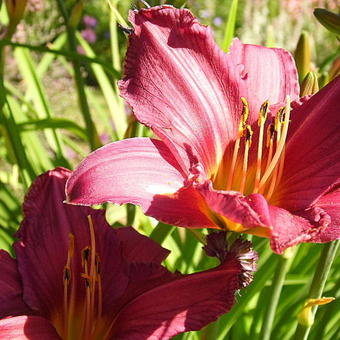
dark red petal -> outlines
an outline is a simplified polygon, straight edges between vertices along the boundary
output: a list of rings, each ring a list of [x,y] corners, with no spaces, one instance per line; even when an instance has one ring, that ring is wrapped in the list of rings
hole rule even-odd
[[[18,272],[16,260],[10,257],[10,255],[5,250],[0,250],[0,266],[1,270],[0,281],[0,319],[9,316],[21,315],[30,313],[29,309],[24,302],[22,296],[22,288],[20,276]]]
[[[298,107],[291,112],[291,121],[286,149],[285,164],[282,179],[277,187],[271,200],[271,204],[282,207],[292,212],[304,210],[311,206],[333,185],[339,180],[340,168],[340,120],[339,109],[340,87],[340,77],[337,78],[302,105]]]
[[[106,223],[103,210],[96,210],[86,207],[77,207],[62,203],[65,199],[65,184],[71,172],[65,169],[57,168],[38,177],[27,194],[24,205],[24,219],[18,233],[19,240],[14,245],[17,257],[19,271],[23,282],[24,300],[30,307],[50,319],[53,313],[63,313],[63,275],[69,249],[69,234],[73,234],[75,243],[73,262],[71,268],[71,273],[76,290],[75,301],[84,304],[85,288],[84,280],[81,276],[83,269],[81,265],[82,255],[82,250],[91,244],[90,239],[89,225],[87,216],[90,215],[93,221],[96,238],[96,252],[98,253],[103,277],[102,283],[104,295],[110,289],[110,293],[104,301],[103,308],[124,291],[127,280],[125,275],[121,268],[122,261],[116,232]],[[117,282],[115,291],[111,290],[112,282]]]
[[[123,258],[128,262],[135,262],[156,263],[160,264],[169,254],[171,252],[163,248],[155,242],[149,238],[140,234],[131,227],[116,229],[116,235],[121,243],[122,253]]]
[[[126,305],[119,313],[115,324],[113,337],[121,338],[127,340],[140,338],[151,339],[168,339],[177,334],[188,331],[197,330],[215,320],[222,314],[230,310],[235,301],[234,295],[237,290],[241,288],[242,284],[240,277],[242,270],[242,266],[235,254],[230,254],[222,265],[211,270],[189,275],[179,276],[168,272],[161,268],[139,266],[133,276],[130,272],[130,281],[140,290],[147,286],[146,292],[141,292]],[[135,293],[135,288],[129,290]]]

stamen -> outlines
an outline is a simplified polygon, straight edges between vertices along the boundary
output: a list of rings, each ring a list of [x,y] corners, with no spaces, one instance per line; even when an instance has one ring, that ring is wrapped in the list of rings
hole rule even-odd
[[[96,249],[95,236],[93,223],[90,215],[88,215],[88,219],[90,232],[91,248],[91,265],[90,269],[91,287],[91,306],[90,310],[91,320],[91,324],[93,324],[94,320],[94,305],[95,295],[96,283],[95,285],[96,277],[96,263],[95,265]]]
[[[233,155],[230,169],[226,186],[226,191],[231,190],[234,176],[235,169],[237,161],[238,153],[239,150],[241,137],[243,136],[249,114],[249,106],[247,100],[243,97],[241,97],[241,99],[243,106],[241,117],[241,120],[239,124],[238,132],[238,136],[235,142],[233,153]]]
[[[100,272],[101,274],[100,261],[99,257],[100,256],[96,255],[96,271],[98,286],[98,319],[102,318],[101,317],[102,311],[102,290],[101,277]]]
[[[254,193],[257,193],[259,188],[259,184],[261,173],[262,150],[263,141],[264,129],[264,128],[267,117],[269,109],[269,102],[265,101],[261,106],[259,114],[258,124],[260,128],[259,133],[258,149],[257,158],[256,172],[255,176]]]
[[[276,149],[276,151],[269,165],[260,181],[259,186],[260,189],[266,182],[272,173],[280,158],[282,154],[287,136],[290,116],[290,98],[291,97],[287,96],[285,109],[284,120],[282,123],[282,134],[279,139],[279,132],[278,135],[278,145]]]
[[[68,324],[69,306],[70,308],[68,301],[69,298],[68,293],[68,288],[71,278],[71,261],[73,257],[74,253],[74,235],[71,233],[69,233],[69,247],[67,255],[67,260],[66,264],[64,268],[63,282],[64,288],[64,299],[63,304],[64,302],[64,334],[67,334]]]
[[[245,147],[243,163],[242,174],[242,178],[239,192],[241,193],[245,192],[244,191],[246,180],[247,174],[248,162],[249,150],[251,145],[253,132],[250,125],[247,125],[245,128]]]

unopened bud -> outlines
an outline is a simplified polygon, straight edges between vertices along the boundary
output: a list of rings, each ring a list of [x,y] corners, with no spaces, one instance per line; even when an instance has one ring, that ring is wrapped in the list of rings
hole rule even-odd
[[[69,20],[69,25],[74,28],[77,27],[81,19],[83,11],[84,5],[84,4],[82,0],[80,0],[76,2],[71,11],[71,14]]]
[[[5,1],[9,19],[9,23],[6,35],[6,38],[9,39],[13,34],[17,25],[23,17],[27,3],[27,0],[7,0]]]
[[[311,47],[310,38],[307,32],[303,31],[300,36],[294,55],[294,57],[298,71],[300,83],[304,79],[306,75],[311,69]]]
[[[314,14],[318,21],[326,28],[330,31],[338,35],[340,35],[340,15],[337,14],[321,8],[317,8],[314,10]]]
[[[303,81],[301,85],[300,92],[300,96],[312,95],[319,91],[319,87],[318,80],[317,76],[315,72],[308,72]]]
[[[319,88],[322,88],[328,84],[330,80],[330,78],[328,74],[329,73],[324,72],[322,73],[321,74],[318,79]]]
[[[332,65],[329,71],[329,81],[330,81],[336,78],[340,73],[340,57],[337,57],[332,64]]]
[[[314,321],[314,315],[312,309],[315,306],[327,304],[336,299],[332,297],[322,297],[324,298],[314,299],[309,299],[306,301],[304,306],[298,315],[298,322],[302,325],[307,327],[311,327],[313,325]]]

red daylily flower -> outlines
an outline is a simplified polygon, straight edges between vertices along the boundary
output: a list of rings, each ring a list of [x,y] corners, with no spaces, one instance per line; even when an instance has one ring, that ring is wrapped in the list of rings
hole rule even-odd
[[[168,6],[161,6],[130,12],[130,18],[135,30],[130,36],[125,68],[125,77],[119,84],[122,95],[132,107],[138,120],[151,128],[160,139],[133,138],[109,144],[89,155],[73,174],[67,185],[68,201],[75,204],[95,204],[105,202],[139,204],[146,214],[166,223],[185,227],[226,229],[270,238],[272,249],[279,254],[288,247],[301,242],[327,242],[340,238],[339,190],[340,152],[340,118],[339,111],[340,77],[309,99],[298,100],[299,88],[296,67],[290,54],[282,49],[243,44],[236,39],[226,55],[214,42],[209,28],[200,25],[189,11]]]
[[[41,175],[34,183],[25,199],[24,208],[25,217],[17,235],[19,239],[14,245],[16,259],[11,258],[7,252],[0,250],[0,339],[126,339],[166,339],[183,332],[199,329],[230,309],[233,305],[235,292],[250,282],[256,256],[247,242],[236,243],[217,268],[189,275],[168,272],[160,263],[170,253],[148,238],[139,234],[132,228],[112,229],[105,220],[104,212],[86,207],[77,207],[63,204],[65,183],[71,172],[65,169],[59,168]],[[211,254],[216,247],[212,244],[209,249]],[[219,253],[224,254],[223,250],[220,246]]]

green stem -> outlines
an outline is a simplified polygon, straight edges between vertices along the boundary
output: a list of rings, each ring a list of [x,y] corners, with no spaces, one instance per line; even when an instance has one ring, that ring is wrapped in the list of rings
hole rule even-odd
[[[90,111],[85,91],[85,87],[83,78],[81,74],[81,66],[79,60],[75,59],[71,62],[73,62],[74,75],[78,96],[80,106],[85,123],[88,134],[89,142],[91,149],[93,150],[101,146],[100,140],[97,133],[96,128],[93,122]],[[71,52],[75,53],[77,50],[77,44],[75,32],[75,28],[69,24],[69,17],[66,9],[63,0],[57,0],[59,8],[64,20],[66,26],[68,38],[69,45]]]
[[[337,252],[340,242],[340,240],[326,244],[323,248],[317,268],[315,272],[309,292],[307,300],[312,299],[317,299],[321,298],[328,275],[333,261]],[[294,340],[307,340],[312,325],[303,325],[299,323],[295,333]],[[312,310],[313,320],[317,310],[317,305]]]
[[[266,311],[263,322],[263,326],[261,331],[260,340],[269,340],[271,335],[272,328],[275,315],[281,293],[284,283],[286,275],[291,263],[292,258],[291,253],[289,257],[284,255],[280,256],[274,275],[271,287],[269,305]]]

